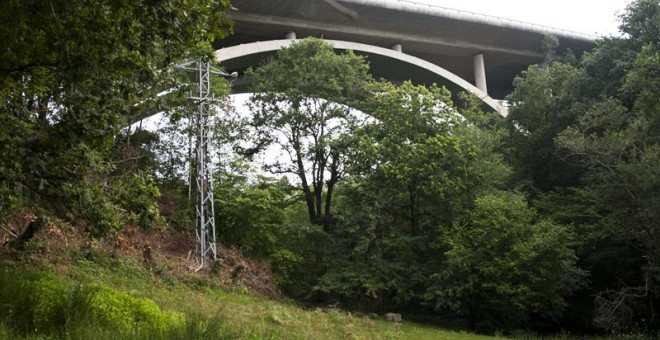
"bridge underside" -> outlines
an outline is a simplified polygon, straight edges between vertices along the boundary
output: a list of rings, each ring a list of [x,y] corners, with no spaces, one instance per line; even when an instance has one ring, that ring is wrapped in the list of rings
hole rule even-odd
[[[427,61],[444,69],[472,84],[476,84],[480,76],[490,97],[501,99],[512,90],[512,82],[515,76],[532,64],[542,63],[543,57],[540,48],[545,33],[554,33],[559,39],[560,49],[569,48],[578,55],[593,46],[593,41],[587,38],[496,18],[443,9],[439,7],[420,5],[407,1],[359,0],[338,0],[340,5],[353,12],[355,16],[347,15],[324,0],[233,0],[232,4],[236,9],[228,14],[234,22],[235,35],[217,42],[216,49],[263,41],[282,39],[293,31],[298,38],[312,36],[332,40],[347,41],[389,49],[395,46],[401,47],[403,53]],[[402,65],[387,72],[387,78],[402,80],[412,78],[428,83],[430,79],[411,65]],[[383,60],[377,56],[370,56],[375,76],[381,76],[380,69],[391,69],[390,60]],[[480,54],[483,61],[484,75],[477,73],[473,57]],[[432,81],[442,83],[438,78]]]
[[[494,98],[502,99],[513,89],[511,81],[514,75],[519,73],[526,69],[527,65],[541,62],[542,58],[525,56],[511,57],[492,55],[485,56],[487,66],[488,94]],[[412,45],[403,45],[405,53],[441,66],[467,81],[471,81],[475,77],[473,63],[471,58],[417,52],[411,53]],[[391,60],[383,60],[383,58],[365,53],[360,54],[369,56],[369,60],[373,67],[373,76],[394,80],[420,79],[424,84],[433,83],[444,84],[442,80],[431,77],[435,80],[429,82],[429,75],[424,75],[420,72],[412,72],[415,68],[410,65],[402,65],[398,68],[391,64]],[[268,41],[274,38],[265,36],[252,36],[241,44],[252,42]],[[341,40],[345,37],[331,35],[315,35],[324,39]],[[227,47],[238,46],[242,43],[234,43],[233,39],[229,38],[222,44]],[[237,63],[225,64],[227,70],[235,70],[240,69],[229,66]],[[263,60],[263,56],[253,56],[253,60]],[[299,37],[308,35],[296,33]],[[285,36],[281,35],[277,40]]]
[[[495,100],[460,77],[447,70],[429,62],[394,50],[358,43],[344,41],[328,40],[336,50],[352,50],[357,54],[367,56],[372,74],[376,78],[383,78],[396,83],[400,83],[409,80],[416,84],[423,84],[428,86],[435,84],[447,87],[454,96],[463,91],[468,91],[481,98],[486,107],[497,112],[503,116],[507,115],[506,107],[502,106],[499,101]],[[295,40],[272,40],[229,47],[218,50],[215,54],[225,69],[241,73],[249,67],[258,65],[276,54],[277,50],[290,44]],[[242,77],[234,83],[233,89],[235,93],[249,92],[249,80]]]

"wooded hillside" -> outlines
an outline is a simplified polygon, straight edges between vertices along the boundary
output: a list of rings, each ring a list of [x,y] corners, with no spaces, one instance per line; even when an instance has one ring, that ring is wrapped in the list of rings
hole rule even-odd
[[[279,51],[272,61],[247,71],[253,90],[245,113],[224,102],[215,113],[213,135],[215,215],[218,242],[272,268],[277,289],[302,304],[339,306],[343,310],[380,314],[394,312],[413,317],[457,320],[480,332],[516,331],[626,334],[632,332],[657,335],[660,323],[655,311],[660,298],[660,5],[657,0],[634,0],[621,16],[621,36],[598,39],[595,49],[581,56],[555,54],[555,37],[546,37],[546,64],[530,67],[515,79],[507,118],[483,110],[477,98],[408,82],[396,85],[370,77],[368,60],[349,51],[339,54],[321,39],[305,38]],[[228,1],[176,0],[153,2],[9,0],[0,6],[0,117],[0,234],[5,242],[0,252],[21,253],[49,218],[72,226],[91,242],[116,240],[128,227],[194,233],[194,203],[190,198],[193,129],[188,122],[195,109],[186,97],[191,79],[173,68],[178,62],[212,55],[211,41],[229,35]],[[133,123],[156,112],[163,117],[158,129]],[[216,97],[228,97],[230,83],[214,76]],[[28,211],[41,218],[16,226],[17,217]]]

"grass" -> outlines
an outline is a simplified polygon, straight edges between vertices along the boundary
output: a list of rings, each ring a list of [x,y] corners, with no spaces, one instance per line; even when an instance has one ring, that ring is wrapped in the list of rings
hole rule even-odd
[[[289,301],[272,301],[251,295],[239,287],[231,291],[216,286],[208,282],[191,282],[185,285],[171,284],[168,280],[154,279],[140,270],[139,266],[125,258],[123,264],[111,271],[88,262],[83,266],[78,266],[74,274],[78,280],[85,282],[92,280],[120,289],[135,292],[154,300],[164,309],[178,310],[186,314],[218,315],[222,317],[224,322],[240,334],[240,338],[255,339],[401,339],[493,339],[489,337],[444,330],[424,325],[407,322],[403,323],[397,328],[390,322],[383,319],[360,316],[338,311],[327,313],[317,309],[308,311]]]
[[[26,303],[41,306],[39,310],[25,311],[12,323],[7,313],[0,315],[0,339],[24,338],[29,339],[185,339],[209,338],[220,339],[477,339],[494,339],[491,337],[447,330],[405,321],[399,326],[380,318],[335,311],[327,313],[318,309],[310,310],[301,307],[290,301],[273,301],[249,294],[243,287],[237,286],[229,289],[220,287],[204,274],[189,273],[183,278],[173,278],[166,270],[156,274],[145,269],[132,258],[121,256],[112,257],[100,251],[87,252],[73,254],[73,259],[69,265],[47,263],[26,265],[24,260],[19,262],[4,260],[0,263],[0,273],[4,273],[4,282],[0,274],[0,308],[15,308]],[[140,327],[118,331],[118,324],[124,324],[121,318],[140,319],[132,314],[128,316],[122,308],[135,309],[140,309],[139,315],[146,313],[157,320],[163,315],[182,315],[186,322],[172,324],[164,321],[165,327],[152,321],[139,323]],[[106,301],[97,299],[76,299],[76,292],[99,291],[107,292],[110,306],[123,306],[118,309],[90,306],[90,301]],[[101,317],[88,320],[76,316],[70,311],[82,308],[102,310]],[[50,326],[35,330],[25,326],[39,323]],[[103,316],[107,310],[112,316]],[[52,317],[58,320],[45,320]]]

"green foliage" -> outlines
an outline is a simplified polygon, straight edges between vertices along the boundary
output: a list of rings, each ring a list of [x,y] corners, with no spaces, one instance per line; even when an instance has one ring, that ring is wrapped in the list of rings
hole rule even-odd
[[[427,297],[430,287],[436,283],[430,279],[435,269],[445,267],[446,230],[454,220],[470,210],[476,196],[502,187],[510,171],[497,151],[502,133],[498,130],[491,131],[481,128],[490,120],[473,105],[465,109],[475,123],[466,120],[452,107],[446,90],[436,87],[427,88],[406,82],[399,87],[380,83],[374,91],[375,95],[364,107],[374,118],[355,131],[352,137],[356,145],[348,163],[352,178],[338,188],[338,207],[337,226],[332,235],[335,241],[330,258],[328,271],[324,274],[316,288],[320,292],[357,308],[386,310],[390,309],[419,308],[431,304]]]
[[[173,64],[188,58],[211,54],[210,42],[225,35],[230,27],[223,15],[230,5],[228,1],[175,0],[160,2],[122,2],[100,0],[92,2],[70,1],[5,1],[0,6],[0,20],[6,24],[0,34],[5,47],[0,53],[0,124],[5,128],[0,135],[0,157],[3,161],[0,171],[0,201],[8,203],[10,209],[21,195],[47,208],[58,203],[55,211],[75,210],[83,204],[94,206],[93,218],[100,219],[105,214],[113,214],[115,207],[102,207],[113,203],[111,199],[100,198],[100,191],[114,188],[109,186],[84,194],[79,188],[88,188],[89,179],[96,180],[114,170],[110,161],[113,141],[119,130],[135,117],[143,116],[165,101],[155,94],[174,85],[177,80],[170,71]],[[111,216],[101,224],[100,231],[115,230],[116,218]]]
[[[216,204],[216,221],[219,227],[218,235],[224,244],[240,247],[247,254],[263,258],[282,246],[279,243],[285,219],[284,207],[289,187],[285,180],[277,182],[263,177],[258,177],[254,183],[248,183],[248,177],[254,174],[238,159],[231,164],[232,169],[225,173],[219,173],[215,190]]]
[[[380,85],[368,107],[371,115],[376,119],[360,128],[354,135],[358,146],[352,156],[350,170],[356,175],[365,177],[377,196],[379,190],[393,190],[399,192],[400,204],[410,208],[409,225],[414,235],[423,223],[418,217],[424,216],[436,224],[453,218],[449,214],[455,209],[460,210],[464,199],[468,199],[477,190],[499,185],[506,177],[509,171],[498,154],[491,152],[497,145],[498,133],[490,133],[464,120],[452,106],[447,90],[436,87],[427,88],[406,82],[402,86]],[[397,198],[390,192],[383,197]],[[443,206],[439,214],[433,213]]]
[[[433,276],[437,283],[428,296],[436,300],[439,306],[448,306],[468,314],[472,322],[491,329],[513,329],[525,326],[533,315],[556,321],[566,306],[564,297],[576,288],[583,275],[576,265],[577,258],[570,245],[573,237],[566,228],[546,220],[534,222],[535,212],[528,207],[523,197],[516,193],[502,192],[481,196],[476,200],[474,209],[461,221],[456,221],[445,236],[450,247],[446,252],[446,267]]]
[[[160,215],[157,207],[155,201],[160,195],[160,190],[151,176],[142,172],[139,172],[119,179],[118,183],[116,184],[118,193],[117,199],[120,206],[125,210],[130,213],[128,223],[134,223],[145,229],[160,221]]]
[[[256,92],[254,99],[259,101],[271,99],[292,104],[301,103],[304,98],[321,98],[343,104],[350,104],[361,95],[366,95],[366,87],[371,78],[368,73],[368,65],[364,58],[357,56],[350,51],[340,54],[334,52],[331,45],[321,39],[313,38],[307,38],[293,44],[289,47],[281,49],[274,61],[251,71],[250,75],[256,79],[252,89]]]
[[[657,1],[653,0],[637,0],[632,2],[627,6],[626,10],[621,16],[621,24],[619,28],[621,32],[627,34],[630,40],[641,45],[646,44],[651,44],[657,47],[660,47],[660,7]]]
[[[508,144],[510,148],[509,156],[521,182],[532,192],[552,189],[556,186],[574,182],[581,171],[553,154],[554,138],[564,129],[575,122],[582,109],[579,99],[583,75],[582,70],[570,65],[554,62],[545,69],[533,65],[514,80],[515,90],[506,97],[511,103],[510,113],[507,118],[511,124]]]
[[[147,327],[156,333],[165,331],[171,328],[180,327],[185,323],[185,319],[182,314],[169,312],[163,312],[152,300],[136,298],[129,295],[112,289],[100,287],[90,289],[82,294],[88,294],[89,304],[87,308],[89,312],[88,320],[93,320],[109,328],[120,327],[118,328],[128,330],[136,328]]]
[[[130,126],[128,130],[116,135],[113,147],[114,155],[114,161],[117,165],[116,171],[124,173],[139,170],[153,172],[160,166],[157,157],[156,148],[160,143],[161,136],[157,133],[142,129],[138,127],[137,131],[132,132]]]
[[[4,269],[0,274],[0,301],[2,301],[3,311],[0,321],[22,333],[37,331],[47,333],[60,329],[64,324],[68,305],[65,298],[69,292],[69,288],[66,282],[51,275],[37,274],[24,274],[17,271]]]
[[[189,196],[189,186],[181,180],[160,187],[164,187],[161,196],[158,201],[159,209],[160,214],[166,222],[168,226],[178,230],[191,230],[195,223],[194,219],[195,215],[194,211],[194,207]]]
[[[625,78],[622,90],[628,98],[634,98],[633,109],[640,112],[644,112],[648,121],[655,124],[651,128],[653,129],[652,133],[660,132],[659,119],[655,116],[660,110],[660,99],[658,95],[660,88],[660,48],[647,45],[643,47],[638,55],[633,68],[627,74]]]
[[[14,334],[22,337],[40,335],[49,338],[86,339],[130,339],[139,338],[172,339],[197,339],[205,336],[218,339],[235,338],[236,334],[229,330],[224,319],[220,316],[195,315],[187,316],[179,312],[164,311],[152,300],[138,297],[101,285],[93,286],[77,285],[57,274],[4,268],[0,273],[0,304],[4,310],[0,317],[0,334]]]
[[[589,86],[584,86],[581,90],[585,92],[585,99],[592,99],[614,97],[621,97],[620,89],[626,74],[633,66],[636,58],[636,51],[632,48],[632,44],[629,40],[617,38],[605,38],[598,43],[594,49],[583,56],[581,65],[587,77]]]
[[[546,34],[543,39],[541,43],[541,52],[544,58],[544,62],[546,65],[552,63],[556,57],[556,50],[559,45],[559,42],[557,37],[551,34]]]
[[[572,309],[581,310],[592,320],[580,325],[583,331],[596,327],[613,332],[623,332],[642,329],[654,330],[658,328],[653,306],[658,303],[658,248],[655,240],[659,238],[658,213],[659,161],[660,105],[658,99],[660,60],[658,56],[658,21],[660,10],[657,1],[638,0],[630,3],[622,17],[621,31],[626,34],[620,38],[605,38],[574,67],[553,63],[547,71],[531,68],[516,82],[516,89],[508,98],[514,101],[510,118],[519,124],[520,132],[512,130],[512,136],[508,141],[519,178],[532,184],[526,187],[537,199],[533,201],[541,213],[567,225],[578,237],[579,265],[590,273],[589,284],[576,293]]]
[[[70,199],[76,201],[77,205],[73,210],[87,221],[87,229],[93,235],[99,237],[111,233],[116,233],[120,231],[128,224],[135,224],[145,228],[161,220],[155,200],[160,194],[159,189],[148,175],[142,173],[126,174],[122,177],[113,177],[102,175],[90,176],[76,187],[71,184],[66,185],[62,194],[68,194]]]
[[[615,101],[605,101],[586,113],[580,124],[563,132],[557,139],[558,151],[589,169],[585,176],[585,189],[592,197],[591,208],[599,213],[592,223],[605,231],[605,241],[594,253],[607,258],[614,256],[613,261],[627,262],[627,268],[616,271],[617,282],[605,277],[602,285],[622,292],[621,308],[630,308],[639,312],[621,319],[613,308],[614,299],[609,293],[599,311],[601,321],[603,315],[616,315],[598,326],[606,328],[628,329],[647,312],[646,300],[624,292],[635,287],[641,291],[655,290],[655,280],[649,279],[657,273],[658,248],[653,240],[659,238],[658,215],[658,188],[660,184],[660,150],[655,133],[651,132],[646,116],[630,112]]]
[[[349,51],[340,55],[334,52],[331,45],[319,39],[307,38],[280,50],[274,61],[248,72],[248,76],[253,79],[251,103],[252,118],[249,123],[251,134],[243,137],[251,144],[241,152],[249,157],[270,144],[278,144],[289,157],[285,162],[278,161],[265,167],[269,170],[279,174],[289,173],[297,177],[307,208],[310,222],[322,226],[326,232],[332,225],[332,196],[334,187],[343,176],[345,156],[352,145],[342,142],[344,136],[349,135],[356,117],[350,106],[368,94],[368,86],[372,80],[368,72],[368,62]]]
[[[328,255],[328,249],[332,243],[332,239],[324,232],[309,222],[308,217],[302,206],[298,205],[286,209],[286,222],[282,225],[277,238],[278,246],[267,258],[271,265],[275,275],[275,279],[279,286],[287,295],[295,298],[308,299],[312,297],[314,293],[313,287],[325,270],[326,262],[322,260]]]
[[[216,172],[215,206],[218,237],[224,245],[240,248],[244,254],[270,262],[278,286],[293,297],[304,298],[310,295],[316,274],[319,270],[317,258],[323,252],[328,242],[327,236],[316,226],[312,225],[304,212],[294,188],[286,179],[276,180],[256,174],[244,160],[239,158],[232,161],[226,170]]]
[[[83,187],[76,188],[71,186],[66,188],[74,192],[75,189],[80,195],[79,202],[79,206],[75,211],[88,222],[87,230],[96,237],[100,237],[109,234],[115,234],[123,229],[122,216],[123,209],[113,201],[104,187],[98,185],[98,182],[92,180],[85,182]]]

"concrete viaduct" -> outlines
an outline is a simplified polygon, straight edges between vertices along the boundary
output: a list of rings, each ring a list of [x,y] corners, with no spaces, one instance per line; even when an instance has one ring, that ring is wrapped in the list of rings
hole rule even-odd
[[[227,14],[234,22],[234,35],[218,42],[216,56],[227,70],[240,72],[259,63],[296,39],[309,36],[321,37],[329,41],[337,50],[350,50],[368,57],[373,75],[397,82],[410,80],[418,84],[437,84],[446,86],[455,93],[461,90],[470,91],[482,99],[487,106],[506,117],[507,110],[500,100],[511,91],[514,77],[530,65],[542,63],[541,42],[546,34],[554,34],[559,40],[560,50],[571,49],[577,56],[594,46],[594,36],[490,16],[397,0],[232,0],[233,9]],[[235,92],[247,92],[247,80],[239,79],[235,84]]]

